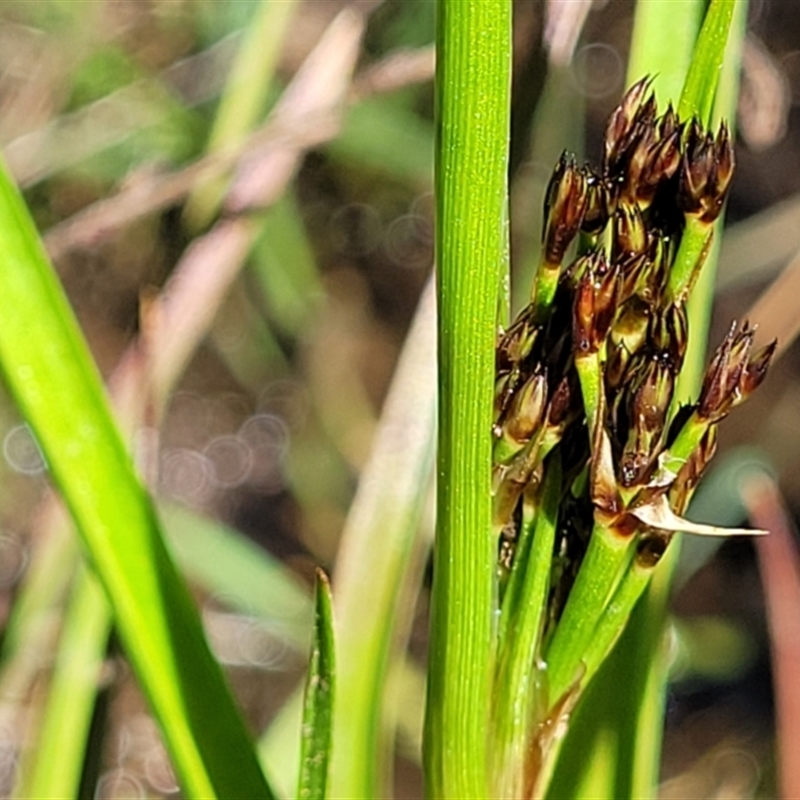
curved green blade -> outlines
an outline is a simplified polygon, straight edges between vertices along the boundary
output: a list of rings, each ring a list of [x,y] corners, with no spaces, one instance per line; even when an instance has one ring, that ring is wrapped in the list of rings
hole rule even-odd
[[[209,650],[195,606],[167,551],[151,501],[141,485],[110,414],[100,379],[66,298],[50,266],[24,202],[2,166],[0,170],[0,291],[5,310],[0,316],[0,366],[13,397],[38,440],[53,477],[75,521],[95,569],[109,599],[123,644],[158,720],[187,797],[272,797],[220,668]]]

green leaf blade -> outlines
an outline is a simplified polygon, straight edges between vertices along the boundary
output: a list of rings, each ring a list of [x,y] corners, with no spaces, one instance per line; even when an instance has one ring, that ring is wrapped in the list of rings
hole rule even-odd
[[[678,107],[678,116],[686,121],[695,115],[705,124],[710,124],[715,99],[724,60],[726,47],[734,11],[736,0],[712,0],[707,12],[695,46],[691,63],[686,78]]]
[[[491,430],[494,389],[494,352],[499,291],[508,254],[506,220],[510,87],[511,3],[506,0],[442,0],[437,6],[437,47],[438,135],[436,161],[439,408],[437,530],[435,539],[428,691],[425,730],[426,787],[430,797],[486,798],[487,794],[486,731],[489,715],[495,593],[496,542],[491,534]]]
[[[186,794],[191,797],[272,796],[258,765],[251,742],[220,669],[209,650],[195,606],[166,549],[152,503],[142,487],[111,416],[100,380],[65,296],[49,264],[25,204],[4,169],[0,167],[0,293],[10,312],[0,315],[0,364],[12,396],[35,434],[54,479],[78,527],[94,567],[110,601],[123,644],[159,722]]]
[[[315,624],[304,699],[298,798],[312,800],[324,800],[327,796],[328,776],[332,745],[333,707],[335,696],[335,653],[332,597],[329,580],[322,570],[317,570],[315,602]]]

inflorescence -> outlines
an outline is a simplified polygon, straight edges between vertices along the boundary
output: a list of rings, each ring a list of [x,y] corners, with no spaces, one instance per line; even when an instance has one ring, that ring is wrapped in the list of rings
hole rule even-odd
[[[724,204],[734,169],[733,145],[724,123],[714,136],[698,120],[680,121],[671,106],[660,117],[647,78],[631,87],[607,123],[600,167],[580,166],[566,153],[559,159],[546,193],[541,259],[529,303],[499,337],[496,351],[496,387],[494,421],[494,524],[500,538],[500,564],[509,567],[526,503],[535,504],[546,458],[558,455],[563,471],[559,555],[564,565],[561,594],[579,562],[593,526],[599,523],[621,535],[638,537],[637,558],[651,564],[656,562],[681,522],[688,501],[715,450],[717,424],[763,381],[776,344],[754,353],[752,326],[734,324],[710,362],[697,403],[677,408],[675,385],[683,366],[689,336],[686,302],[708,254],[714,224]],[[568,251],[577,240],[578,255],[568,262]]]

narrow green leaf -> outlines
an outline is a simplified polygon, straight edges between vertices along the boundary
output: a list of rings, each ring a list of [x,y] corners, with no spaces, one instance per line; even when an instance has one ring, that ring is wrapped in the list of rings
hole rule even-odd
[[[506,220],[511,35],[511,3],[507,0],[441,0],[437,6],[437,89],[438,135],[436,159],[439,386],[438,491],[425,740],[426,785],[429,798],[485,798],[487,794],[486,733],[489,717],[495,587],[496,544],[491,533],[491,429],[494,388],[494,358],[498,289],[508,250]]]
[[[108,408],[101,383],[69,305],[52,270],[23,201],[4,169],[0,169],[0,293],[9,312],[0,316],[0,365],[15,401],[37,437],[53,477],[73,517],[111,604],[123,644],[159,722],[186,794],[192,797],[271,797],[247,733],[219,667],[210,652],[195,606],[165,547],[152,503],[140,484]]]
[[[297,6],[296,0],[260,0],[251,19],[245,28],[244,37],[222,94],[207,148],[208,153],[218,152],[240,142],[252,129],[265,112],[270,88],[288,27]],[[184,211],[185,218],[193,229],[202,228],[210,222],[223,199],[227,184],[224,177],[198,185],[188,199]]]
[[[332,744],[333,710],[335,699],[335,655],[332,598],[328,578],[321,570],[317,570],[315,602],[315,623],[304,700],[298,797],[313,800],[324,800],[327,796],[328,775]]]
[[[725,56],[725,52],[736,0],[711,0],[710,4],[697,40],[689,69],[678,106],[678,116],[686,121],[696,115],[706,126],[710,121]]]
[[[189,579],[237,609],[258,617],[266,623],[271,631],[298,652],[307,652],[312,622],[312,606],[308,590],[279,562],[243,534],[223,524],[176,505],[164,505],[159,507],[171,548],[178,563]]]
[[[420,189],[429,190],[432,177],[434,142],[435,137],[433,125],[419,116],[393,96],[377,96],[366,99],[348,109],[341,135],[329,143],[326,149],[334,159],[344,162],[351,168],[368,169]]]
[[[95,577],[82,564],[75,577],[76,582],[69,603],[41,724],[31,758],[23,760],[23,776],[15,791],[15,796],[46,800],[77,796],[84,762],[88,734],[100,680],[100,676],[110,625],[108,605]]]
[[[387,688],[387,675],[401,657],[410,628],[428,544],[421,534],[420,522],[431,483],[434,460],[436,412],[436,319],[435,298],[432,279],[424,290],[386,400],[368,464],[364,467],[340,542],[334,578],[336,588],[335,603],[338,624],[337,697],[334,734],[337,745],[331,772],[331,797],[368,800],[390,792],[393,745],[393,699]]]
[[[508,593],[502,607],[500,629],[508,628],[506,636],[500,639],[495,687],[495,723],[492,733],[494,754],[493,775],[497,795],[501,797],[522,797],[531,777],[525,774],[525,767],[529,762],[535,715],[544,706],[542,671],[538,669],[543,621],[550,584],[561,489],[560,459],[556,455],[548,465],[539,506],[536,510],[535,519],[522,534],[515,559]],[[518,552],[525,546],[530,548],[528,553]]]

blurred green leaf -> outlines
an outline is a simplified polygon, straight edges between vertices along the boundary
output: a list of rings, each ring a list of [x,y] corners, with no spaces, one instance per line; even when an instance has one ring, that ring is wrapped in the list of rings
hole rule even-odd
[[[209,650],[194,604],[166,549],[152,504],[140,483],[109,411],[103,388],[71,310],[49,263],[23,201],[4,171],[0,169],[0,294],[13,313],[0,315],[0,364],[12,395],[35,434],[54,479],[72,515],[114,611],[116,625],[142,687],[158,719],[186,794],[193,797],[271,797],[244,725],[220,669]]]
[[[312,603],[308,592],[286,567],[241,533],[230,527],[177,505],[161,505],[160,510],[171,547],[180,566],[190,579],[225,603],[243,612],[257,616],[267,624],[271,632],[285,640],[294,649],[303,653],[307,651],[312,623]]]
[[[75,585],[69,603],[41,722],[30,756],[22,761],[22,779],[15,788],[15,797],[48,800],[77,796],[83,768],[90,724],[97,694],[110,622],[107,604],[97,579],[82,565],[75,576]]]
[[[342,133],[326,147],[334,158],[377,172],[418,188],[428,188],[432,181],[433,169],[434,128],[432,123],[421,118],[397,95],[369,98],[351,107],[347,113]]]

